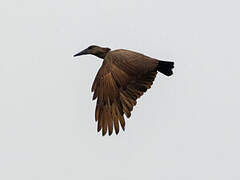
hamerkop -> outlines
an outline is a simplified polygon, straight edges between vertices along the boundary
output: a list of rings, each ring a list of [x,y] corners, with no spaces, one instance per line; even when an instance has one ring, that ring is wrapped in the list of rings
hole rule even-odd
[[[136,100],[142,96],[145,91],[151,87],[158,71],[167,76],[171,76],[173,74],[172,70],[174,67],[174,62],[170,62],[158,60],[133,51],[121,49],[111,51],[111,49],[92,45],[86,49],[74,55],[74,57],[77,56],[91,54],[96,56],[104,60],[96,76],[92,86],[93,100],[97,98],[97,103],[95,113],[95,119],[98,123],[97,129],[98,133],[101,129],[103,137],[108,130],[109,135],[111,135],[114,127],[116,135],[119,133],[119,121],[123,131],[125,128],[125,124],[124,113],[127,118],[131,117],[131,112],[136,104]]]

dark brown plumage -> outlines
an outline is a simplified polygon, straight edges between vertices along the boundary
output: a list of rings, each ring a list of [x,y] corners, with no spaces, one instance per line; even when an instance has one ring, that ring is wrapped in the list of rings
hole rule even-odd
[[[125,122],[124,115],[129,118],[131,116],[131,112],[136,104],[136,100],[142,96],[145,91],[151,87],[158,71],[168,76],[173,74],[172,70],[174,66],[174,62],[161,61],[144,55],[139,53],[127,50],[121,49],[112,51],[108,48],[104,48],[96,46],[91,46],[86,49],[73,56],[78,56],[87,54],[91,54],[103,59],[104,59],[103,63],[96,76],[92,86],[93,100],[97,98],[97,103],[95,113],[95,119],[98,123],[97,129],[98,133],[101,129],[103,137],[107,132],[111,135],[114,127],[116,135],[119,133],[119,127],[120,125],[124,131],[125,127]]]

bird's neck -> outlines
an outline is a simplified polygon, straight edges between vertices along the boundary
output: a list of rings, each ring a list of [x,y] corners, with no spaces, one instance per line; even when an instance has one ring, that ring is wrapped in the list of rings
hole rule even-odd
[[[94,55],[102,59],[104,59],[107,54],[111,49],[109,48],[100,48],[102,49],[98,51],[93,54]]]

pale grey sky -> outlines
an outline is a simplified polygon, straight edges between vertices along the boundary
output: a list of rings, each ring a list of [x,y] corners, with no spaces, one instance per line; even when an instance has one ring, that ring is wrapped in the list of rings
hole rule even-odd
[[[150,0],[106,0],[50,1],[10,0],[1,2],[0,13],[1,26],[0,31],[0,84],[0,179],[7,180],[77,180],[81,179],[88,180],[96,179],[101,180],[146,180],[213,180],[240,179],[239,165],[240,159],[239,128],[240,124],[239,111],[239,49],[240,45],[239,2],[231,0],[226,1],[208,0],[197,1],[183,0],[154,1]],[[73,59],[72,55],[92,44],[109,47],[115,49],[122,48],[134,50],[159,59],[175,61],[174,77],[166,77],[159,74],[152,87],[138,102],[131,117],[126,123],[126,131],[110,137],[96,133],[96,124],[94,120],[95,101],[91,101],[92,96],[90,88],[102,61],[91,55]]]

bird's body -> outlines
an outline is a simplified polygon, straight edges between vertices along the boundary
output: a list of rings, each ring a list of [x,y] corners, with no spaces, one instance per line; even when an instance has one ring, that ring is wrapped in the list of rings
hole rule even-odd
[[[129,118],[131,116],[131,112],[136,104],[136,100],[142,96],[151,86],[155,78],[158,71],[168,76],[172,75],[172,70],[174,66],[174,62],[161,61],[144,55],[139,53],[127,50],[121,49],[112,51],[108,48],[103,48],[96,46],[90,46],[90,47],[75,55],[76,56],[87,54],[92,54],[100,58],[104,59],[103,63],[98,72],[93,83],[92,88],[93,96],[93,100],[97,98],[97,103],[95,113],[95,120],[98,121],[98,131],[102,130],[102,135],[106,135],[107,129],[110,136],[114,128],[117,135],[119,131],[119,121],[123,131],[125,128],[125,122],[124,115]]]

